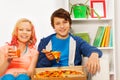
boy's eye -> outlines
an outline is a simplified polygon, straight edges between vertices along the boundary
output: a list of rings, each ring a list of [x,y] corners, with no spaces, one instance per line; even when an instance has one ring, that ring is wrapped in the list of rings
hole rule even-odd
[[[67,23],[67,21],[62,22],[65,23]]]
[[[54,25],[59,25],[61,23],[57,23]]]
[[[62,23],[68,23],[70,21],[65,21]]]
[[[59,25],[62,23],[55,23],[55,25]],[[62,24],[68,23],[67,22],[67,21],[64,21]]]

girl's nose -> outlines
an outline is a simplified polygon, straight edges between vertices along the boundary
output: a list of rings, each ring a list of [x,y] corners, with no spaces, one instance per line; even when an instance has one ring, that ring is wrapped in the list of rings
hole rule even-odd
[[[28,31],[24,30],[23,29],[23,33],[26,33]]]

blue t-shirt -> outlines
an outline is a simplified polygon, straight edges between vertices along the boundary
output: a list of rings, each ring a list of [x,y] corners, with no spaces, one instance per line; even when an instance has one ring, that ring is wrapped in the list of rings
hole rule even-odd
[[[57,35],[53,36],[51,40],[52,40],[52,50],[55,51],[60,51],[61,53],[60,59],[59,63],[57,63],[54,61],[53,60],[53,65],[54,67],[59,66],[68,66],[69,54],[69,41],[70,37],[69,37],[65,39],[60,39],[55,36]]]

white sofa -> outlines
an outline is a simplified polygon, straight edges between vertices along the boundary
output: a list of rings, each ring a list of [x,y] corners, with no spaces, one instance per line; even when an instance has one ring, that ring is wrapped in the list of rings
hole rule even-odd
[[[92,74],[88,73],[88,80],[110,80],[109,77],[109,56],[107,55],[103,55],[101,59],[100,57],[100,68],[101,66],[100,72],[99,72],[94,75],[90,75]],[[88,58],[86,56],[85,58],[84,56],[82,65],[84,65],[85,61],[86,62]]]

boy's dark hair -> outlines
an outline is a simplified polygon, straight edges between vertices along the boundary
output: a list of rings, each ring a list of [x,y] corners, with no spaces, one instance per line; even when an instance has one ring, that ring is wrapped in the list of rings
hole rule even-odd
[[[72,22],[70,15],[70,13],[64,9],[62,8],[57,9],[59,10],[54,11],[52,15],[51,16],[51,24],[54,29],[54,17],[64,18],[65,20],[69,21],[70,26]]]

